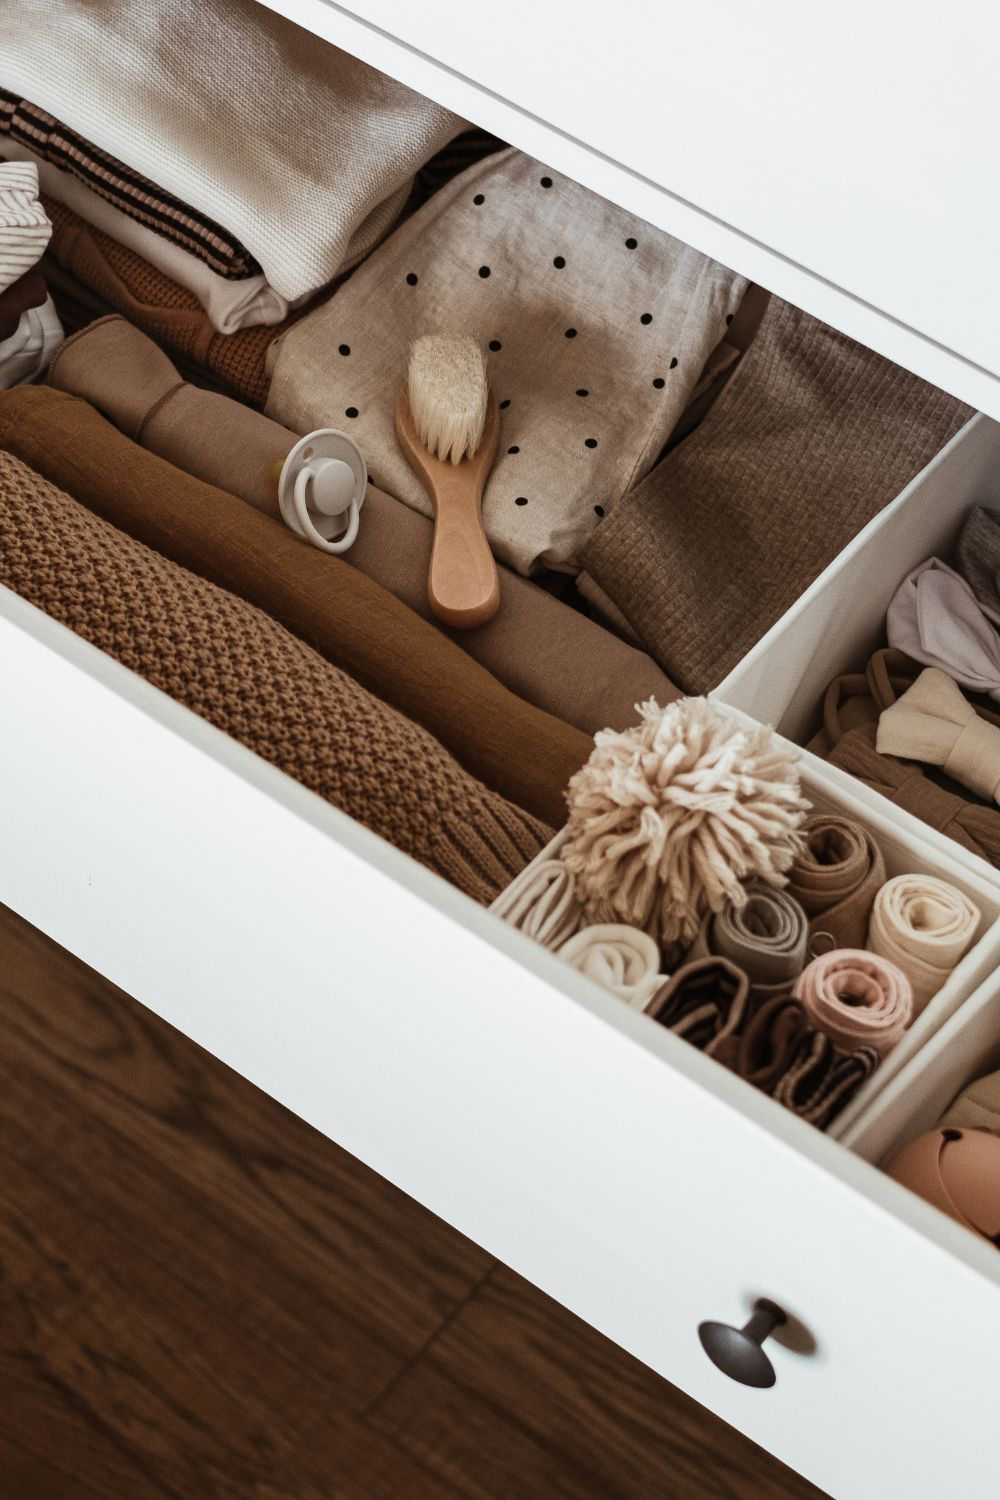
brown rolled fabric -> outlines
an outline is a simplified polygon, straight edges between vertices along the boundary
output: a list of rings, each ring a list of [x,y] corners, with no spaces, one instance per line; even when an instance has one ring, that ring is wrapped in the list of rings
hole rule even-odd
[[[752,344],[701,425],[612,509],[583,550],[582,565],[625,616],[663,669],[688,692],[701,693],[717,685],[847,544],[903,488],[973,414],[969,408],[772,295]]]
[[[20,277],[0,293],[0,342],[12,337],[16,332],[23,313],[41,306],[46,302],[48,291],[44,278],[35,270]]]
[[[867,676],[853,676],[835,679],[828,688],[824,704],[824,728],[822,737],[812,742],[809,748],[930,826],[1000,869],[1000,809],[967,798],[931,777],[918,764],[878,753],[876,746],[877,720],[881,707],[871,695]]]
[[[747,901],[739,908],[728,902],[719,913],[707,914],[697,937],[686,955],[688,962],[712,956],[725,958],[739,966],[749,977],[753,999],[759,1001],[787,991],[808,964],[808,920],[801,906],[786,890],[772,888],[760,881],[747,882]]]
[[[757,1009],[745,1027],[733,1067],[745,1080],[767,1093],[771,1093],[778,1082],[790,1068],[799,1051],[803,1038],[810,1030],[801,1002],[788,993],[774,996]]]
[[[810,952],[815,954],[820,944],[825,948],[864,948],[872,906],[887,877],[883,854],[868,830],[854,820],[831,814],[813,814],[803,825],[805,848],[797,858],[789,874],[787,892],[798,901],[809,918]]]
[[[799,1117],[821,1129],[829,1125],[877,1068],[881,1057],[870,1045],[846,1053],[838,1051],[829,1038],[817,1031],[808,1030],[803,1037],[790,1065],[773,1089],[772,1097]]]
[[[685,964],[657,990],[645,1008],[647,1015],[732,1069],[739,1049],[739,1035],[747,1016],[750,996],[749,980],[739,966],[724,958],[710,957]]]
[[[564,790],[571,775],[585,762],[593,745],[584,734],[512,694],[464,652],[357,569],[304,543],[284,526],[228,494],[186,474],[128,440],[85,402],[45,387],[20,387],[0,395],[0,443],[117,527],[176,561],[263,609],[377,695],[431,731],[471,773],[527,811],[557,827],[566,817]]]
[[[469,776],[429,733],[375,697],[261,611],[163,557],[108,524],[9,453],[0,451],[0,581],[197,713],[479,901],[487,903],[539,852],[551,830]]]
[[[273,468],[294,446],[298,436],[242,403],[184,382],[168,356],[138,329],[114,315],[94,322],[66,342],[49,368],[49,384],[89,401],[127,436],[186,472],[235,494],[266,514],[279,518]],[[636,705],[654,696],[663,708],[680,694],[650,658],[510,569],[501,566],[501,608],[491,621],[477,629],[450,633],[463,648],[519,696],[592,736],[602,728],[625,729],[636,721]],[[369,484],[357,540],[344,558],[427,619],[434,620],[427,598],[427,575],[433,535],[432,521]]]

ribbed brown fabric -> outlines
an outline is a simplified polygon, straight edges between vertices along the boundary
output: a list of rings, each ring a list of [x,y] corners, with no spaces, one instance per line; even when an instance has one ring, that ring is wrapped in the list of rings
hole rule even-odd
[[[859,530],[894,498],[972,414],[969,408],[773,296],[751,347],[700,427],[673,451],[599,526],[584,554],[583,566],[622,612],[660,665],[686,691],[699,694],[717,685]]]
[[[45,387],[24,386],[0,394],[0,444],[119,528],[177,562],[262,608],[381,698],[426,727],[474,775],[518,805],[556,827],[566,819],[565,787],[592,750],[592,739],[514,695],[438,630],[342,559],[319,551],[295,536],[289,529],[230,495],[184,473],[125,438],[85,402]]]
[[[0,451],[0,581],[312,790],[479,901],[489,904],[550,838],[552,831],[470,777],[431,735],[382,702],[256,608],[173,563],[115,529],[10,454]]]

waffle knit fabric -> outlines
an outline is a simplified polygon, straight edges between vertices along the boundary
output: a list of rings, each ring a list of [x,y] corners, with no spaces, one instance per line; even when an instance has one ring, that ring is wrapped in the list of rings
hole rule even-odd
[[[458,117],[252,0],[60,0],[20,0],[3,14],[2,84],[150,181],[227,229],[256,259],[271,285],[290,301],[317,289],[372,249],[399,212],[415,172],[463,126]]]
[[[859,531],[885,507],[972,415],[970,408],[773,296],[750,348],[703,423],[622,500],[591,537],[582,565],[620,610],[664,671],[689,694],[713,689]]]
[[[429,733],[375,697],[261,611],[163,557],[109,525],[8,452],[0,451],[0,582],[481,903],[489,903],[538,852],[552,832],[467,774]]]

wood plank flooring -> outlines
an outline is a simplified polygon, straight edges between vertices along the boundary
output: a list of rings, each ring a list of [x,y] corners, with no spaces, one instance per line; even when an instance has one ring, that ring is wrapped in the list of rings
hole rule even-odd
[[[822,1500],[822,1495],[17,918],[0,907],[0,1500],[665,1500]]]

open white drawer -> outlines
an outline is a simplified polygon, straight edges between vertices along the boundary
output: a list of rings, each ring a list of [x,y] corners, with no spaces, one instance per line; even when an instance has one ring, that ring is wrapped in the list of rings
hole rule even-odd
[[[887,1483],[914,1500],[956,1490],[979,1494],[994,1459],[992,1375],[1000,1329],[1000,1262],[996,1252],[670,1034],[602,992],[540,948],[18,598],[0,594],[0,787],[0,898],[217,1055],[707,1405],[837,1496],[884,1497]],[[779,1383],[766,1393],[733,1384],[707,1361],[695,1332],[704,1317],[740,1324],[756,1296],[773,1297],[796,1319],[774,1351]],[[915,1421],[934,1386],[932,1422]],[[932,1380],[946,1368],[961,1368],[961,1381]],[[973,879],[980,866],[958,853]]]

